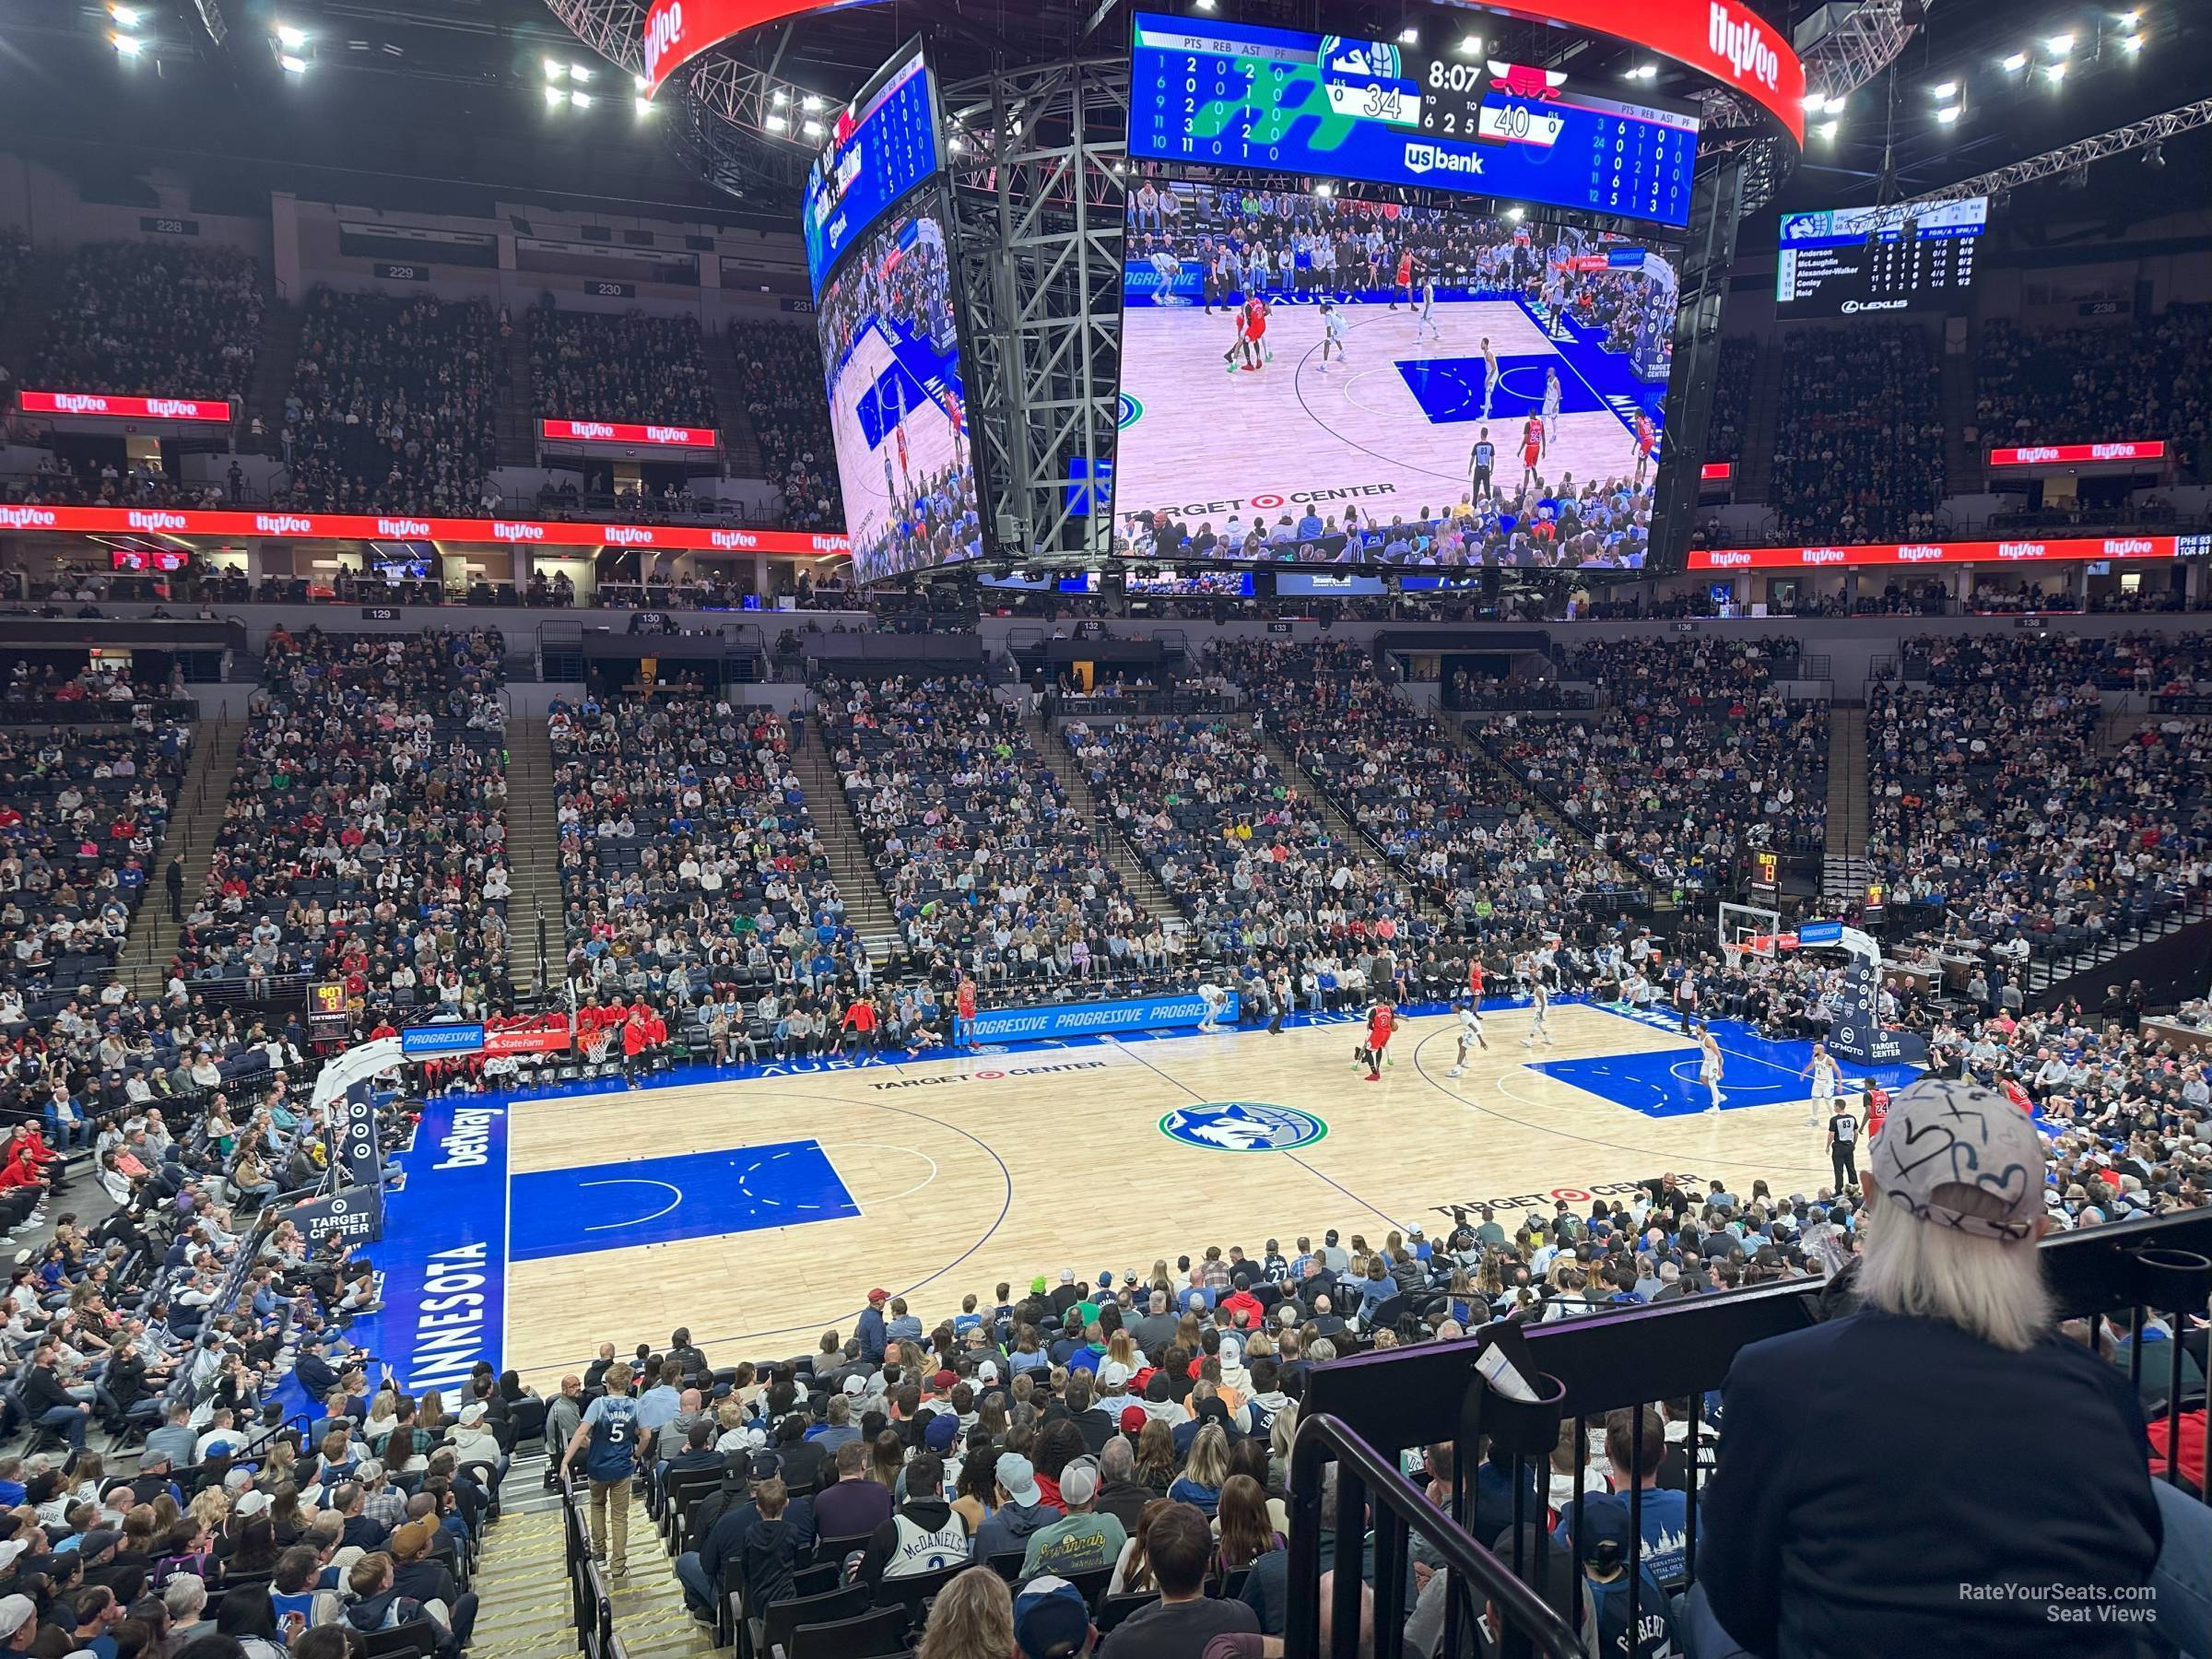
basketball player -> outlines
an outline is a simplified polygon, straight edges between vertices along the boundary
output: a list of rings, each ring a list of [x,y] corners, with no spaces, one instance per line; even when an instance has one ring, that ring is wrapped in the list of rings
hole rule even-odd
[[[1531,989],[1530,1025],[1523,1041],[1524,1048],[1532,1048],[1540,1037],[1546,1046],[1556,1046],[1555,1040],[1549,1032],[1547,1020],[1549,1000],[1548,990],[1540,975],[1531,975]]]
[[[1799,1075],[1811,1080],[1812,1091],[1808,1108],[1807,1126],[1818,1126],[1822,1123],[1824,1114],[1835,1100],[1840,1077],[1840,1067],[1820,1041],[1815,1040],[1809,1065]]]
[[[1541,482],[1536,470],[1546,446],[1543,416],[1533,412],[1525,418],[1521,446],[1524,466],[1523,487]]]
[[[1346,358],[1344,313],[1331,300],[1325,298],[1320,302],[1324,334],[1319,371],[1325,373],[1332,352],[1340,362]]]
[[[1479,428],[1478,437],[1470,453],[1469,464],[1473,500],[1479,502],[1493,493],[1492,478],[1496,455],[1496,445],[1490,441],[1488,426]]]
[[[1640,410],[1635,418],[1634,431],[1638,451],[1634,477],[1635,484],[1640,488],[1644,483],[1648,468],[1653,459],[1658,436],[1646,412]]]
[[[1254,294],[1246,300],[1245,349],[1248,367],[1257,371],[1262,360],[1272,361],[1273,349],[1265,343],[1269,308],[1264,297]]]
[[[1385,1051],[1394,1026],[1394,1008],[1387,1002],[1378,1002],[1371,1010],[1368,1021],[1366,1050],[1370,1068],[1365,1081],[1380,1081],[1380,1067],[1386,1063]]]
[[[1423,270],[1420,286],[1420,307],[1416,336],[1417,344],[1425,335],[1431,335],[1441,341],[1441,322],[1434,312],[1435,298],[1433,271]]]
[[[1218,1020],[1226,1004],[1226,994],[1220,987],[1210,982],[1203,982],[1196,988],[1206,1010],[1197,1029],[1202,1033],[1212,1033],[1218,1030]]]
[[[1839,1195],[1848,1194],[1860,1184],[1855,1161],[1855,1150],[1861,1125],[1845,1102],[1833,1102],[1828,1123],[1827,1144],[1830,1154],[1834,1187]]]
[[[1472,1045],[1479,1046],[1487,1052],[1488,1046],[1483,1032],[1478,1006],[1474,1000],[1462,1002],[1459,1011],[1460,1028],[1457,1033],[1457,1052],[1454,1065],[1446,1073],[1449,1077],[1457,1078],[1462,1076]]]
[[[1721,1083],[1723,1072],[1722,1056],[1717,1042],[1708,1028],[1700,1027],[1699,1032],[1699,1080],[1709,1091],[1709,1111],[1719,1112],[1722,1108],[1722,1095]]]
[[[1547,367],[1542,408],[1547,441],[1557,441],[1557,423],[1560,411],[1562,397],[1562,389],[1556,368]]]
[[[1866,1096],[1867,1116],[1865,1126],[1865,1138],[1870,1146],[1882,1129],[1889,1107],[1890,1098],[1888,1092],[1877,1082],[1870,1078],[1866,1081]]]
[[[1468,964],[1467,982],[1467,996],[1471,1005],[1478,1011],[1485,988],[1485,969],[1479,958],[1471,958]]]
[[[963,974],[956,993],[956,1018],[954,1038],[956,1045],[964,1042],[971,1053],[977,1049],[974,1033],[977,988],[971,978]]]
[[[1388,309],[1394,312],[1398,308],[1397,291],[1402,291],[1408,309],[1413,305],[1415,262],[1412,252],[1408,249],[1402,252],[1397,264],[1394,286],[1394,295]]]
[[[1488,336],[1481,339],[1480,351],[1485,366],[1485,388],[1480,418],[1487,420],[1490,418],[1496,391],[1499,384],[1501,371],[1494,347]]]

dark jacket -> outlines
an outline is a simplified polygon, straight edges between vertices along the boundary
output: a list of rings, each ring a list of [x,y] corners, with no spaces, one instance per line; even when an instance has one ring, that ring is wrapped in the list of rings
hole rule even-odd
[[[780,1517],[773,1521],[759,1520],[745,1535],[740,1554],[747,1607],[755,1612],[777,1601],[794,1596],[795,1570],[806,1541],[787,1519]]]
[[[2046,1601],[2026,1596],[1962,1600],[1959,1585],[2101,1586],[2105,1596],[2147,1583],[2163,1533],[2148,1477],[2142,1411],[2125,1375],[2081,1347],[2051,1337],[2025,1354],[2006,1353],[1949,1324],[1866,1310],[1741,1349],[1727,1373],[1718,1467],[1700,1506],[1699,1575],[1713,1612],[1735,1641],[1755,1653],[2125,1654],[2135,1652],[2137,1630],[2126,1624],[2049,1622]],[[1806,1426],[1849,1422],[1877,1399],[1878,1459],[1845,1435],[1806,1432]],[[2001,1481],[2004,1501],[1993,1507],[1991,1480]]]
[[[1025,1548],[1029,1535],[1062,1519],[1062,1512],[1041,1502],[1025,1507],[1008,1502],[999,1507],[976,1531],[973,1545],[973,1559],[980,1564],[987,1564],[992,1556]]]
[[[1097,1512],[1113,1515],[1123,1525],[1125,1533],[1134,1538],[1144,1507],[1160,1495],[1140,1483],[1118,1479],[1105,1482],[1094,1504]]]

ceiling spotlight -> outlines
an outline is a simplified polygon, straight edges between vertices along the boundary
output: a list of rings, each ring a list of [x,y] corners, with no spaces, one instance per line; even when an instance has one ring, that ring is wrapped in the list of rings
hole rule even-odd
[[[109,7],[110,14],[114,22],[124,29],[135,29],[141,21],[142,14],[138,7],[122,5],[113,5]]]
[[[1840,129],[1840,122],[1830,120],[1820,124],[1815,131],[1822,139],[1831,141],[1835,139]]]
[[[547,57],[544,62],[544,71],[547,81],[559,81],[566,77],[568,71],[568,65]]]
[[[1524,217],[1524,209],[1520,206],[1514,206],[1508,210],[1504,217],[1510,221],[1520,222]]]
[[[1844,112],[1847,106],[1847,100],[1844,94],[1830,94],[1824,100],[1823,112],[1831,116],[1839,115]]]
[[[1458,44],[1458,50],[1463,55],[1475,56],[1482,52],[1484,44],[1483,39],[1478,35],[1469,35],[1463,38]]]
[[[2063,59],[2068,55],[2076,42],[2076,36],[2071,31],[2049,37],[2044,42],[2045,48],[2052,57]]]
[[[572,80],[579,84],[587,84],[593,79],[593,71],[585,65],[579,65],[571,66],[570,74]]]
[[[823,135],[825,129],[820,122],[809,119],[803,124],[802,130],[806,136],[812,138],[818,138]]]
[[[2142,159],[2142,165],[2147,169],[2161,169],[2166,165],[2162,151],[2162,144],[2154,140],[2147,148]]]
[[[633,98],[634,112],[640,117],[647,117],[653,114],[655,107],[650,98],[640,95]]]
[[[1959,83],[1955,79],[1943,82],[1930,88],[1931,95],[1940,100],[1948,100],[1955,97],[1959,88]]]
[[[547,86],[545,89],[545,95],[548,107],[559,107],[567,101],[568,94],[565,89],[555,86]]]
[[[787,118],[780,114],[771,113],[764,119],[764,125],[768,131],[780,133],[786,131],[789,125]]]
[[[579,109],[585,109],[590,107],[593,101],[590,96],[581,91],[571,93],[570,100],[572,106]]]
[[[2122,42],[2123,48],[2131,53],[2139,53],[2144,43],[2143,36],[2136,34],[2130,34],[2123,37]]]
[[[1825,101],[1825,96],[1818,91],[1806,95],[1800,100],[1801,106],[1806,112],[1818,113]]]
[[[1215,9],[1216,0],[1195,0],[1197,9],[1209,12]]]
[[[2009,55],[2002,61],[2002,66],[2007,73],[2017,73],[2025,67],[2029,61],[2027,54],[2018,52]]]
[[[1660,67],[1653,62],[1645,62],[1635,68],[1632,72],[1633,78],[1647,81],[1656,78]]]
[[[308,37],[305,31],[295,26],[279,24],[275,32],[279,44],[288,50],[296,51],[307,44]]]
[[[2065,77],[2068,66],[2065,62],[2060,61],[2043,66],[2042,72],[2048,79],[2054,83],[2061,81]]]
[[[810,113],[819,112],[823,107],[823,100],[817,95],[807,94],[802,100],[802,107],[804,111]]]
[[[2142,13],[2138,10],[2131,10],[2120,15],[2119,21],[2124,28],[2132,30],[2139,26]]]
[[[279,57],[280,67],[288,74],[303,75],[307,71],[308,64],[305,59],[296,54],[287,53]]]
[[[633,83],[638,93],[650,96],[653,89],[653,84],[648,77],[641,75],[633,75]]]
[[[790,96],[788,90],[782,88],[778,88],[772,92],[771,102],[780,107],[788,103]]]
[[[113,46],[119,54],[126,58],[136,57],[142,51],[145,43],[142,39],[129,34],[118,33],[112,37]]]
[[[1399,38],[1399,43],[1407,45],[1418,44],[1418,28],[1408,25],[1402,29]]]
[[[1937,109],[1935,112],[1935,118],[1941,124],[1948,125],[1955,123],[1960,118],[1962,112],[1960,106],[1951,105]]]
[[[964,153],[966,147],[963,139],[957,134],[949,136],[947,140],[947,148],[949,152],[956,155]]]

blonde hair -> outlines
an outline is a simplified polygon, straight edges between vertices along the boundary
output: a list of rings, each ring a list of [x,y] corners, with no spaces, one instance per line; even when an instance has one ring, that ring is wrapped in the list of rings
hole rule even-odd
[[[1207,1422],[1201,1428],[1192,1442],[1184,1471],[1184,1476],[1195,1485],[1217,1491],[1222,1487],[1229,1475],[1229,1445],[1225,1431],[1218,1422]]]
[[[2052,1327],[2052,1305],[2041,1277],[2041,1253],[2031,1240],[2006,1241],[1920,1220],[1894,1203],[1877,1202],[1862,1227],[1862,1257],[1856,1288],[1864,1303],[1894,1314],[1942,1321],[2003,1351],[2020,1353],[2031,1348]],[[1988,1213],[1994,1201],[1978,1188],[1947,1182],[1930,1194],[1934,1201],[1963,1214]]]
[[[976,1566],[959,1573],[934,1599],[918,1653],[919,1659],[1012,1659],[1017,1653],[1011,1595],[1006,1581],[988,1566]]]

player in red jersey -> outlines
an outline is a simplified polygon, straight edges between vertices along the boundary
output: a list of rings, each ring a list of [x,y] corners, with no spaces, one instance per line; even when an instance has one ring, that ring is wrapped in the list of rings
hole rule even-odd
[[[1397,263],[1394,285],[1394,290],[1402,292],[1408,307],[1412,307],[1416,264],[1411,251],[1402,252]],[[1389,304],[1389,310],[1395,312],[1398,308],[1398,301],[1394,297]]]
[[[1380,1068],[1386,1061],[1385,1051],[1395,1022],[1394,1008],[1387,1002],[1377,1002],[1369,1014],[1365,1052],[1370,1068],[1365,1080],[1380,1081]]]
[[[1634,433],[1639,450],[1635,471],[1635,483],[1640,486],[1644,482],[1648,467],[1654,459],[1657,433],[1647,414],[1640,409],[1634,420]]]
[[[1478,1006],[1484,994],[1485,981],[1485,970],[1479,959],[1471,959],[1468,965],[1467,981],[1467,993],[1470,999]]]
[[[1532,413],[1525,420],[1521,446],[1524,464],[1524,487],[1533,480],[1537,481],[1536,467],[1543,455],[1546,445],[1543,418],[1540,414]]]
[[[1266,346],[1265,339],[1267,327],[1268,307],[1263,297],[1255,295],[1245,301],[1244,347],[1247,368],[1256,370],[1263,359],[1272,361],[1272,347]]]
[[[976,1009],[976,985],[971,978],[963,976],[956,992],[956,1021],[954,1038],[956,1045],[964,1042],[971,1052],[976,1049],[973,1027]]]
[[[1867,1112],[1865,1139],[1870,1148],[1878,1135],[1886,1119],[1890,1101],[1888,1093],[1870,1078],[1866,1088],[1865,1101]]]

